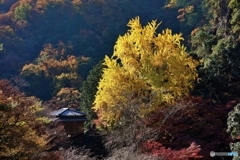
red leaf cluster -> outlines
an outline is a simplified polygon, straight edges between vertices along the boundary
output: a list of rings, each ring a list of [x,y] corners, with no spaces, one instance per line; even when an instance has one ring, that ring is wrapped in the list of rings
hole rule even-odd
[[[203,155],[203,159],[211,159],[210,154],[211,151],[222,152],[230,152],[229,144],[231,141],[230,135],[226,132],[227,126],[227,121],[228,113],[233,107],[236,102],[232,101],[226,104],[216,104],[210,101],[199,98],[189,97],[191,98],[186,99],[186,102],[191,102],[192,105],[188,105],[184,107],[178,111],[172,116],[168,118],[164,124],[160,128],[158,124],[162,119],[164,112],[157,114],[150,120],[149,120],[148,124],[154,127],[159,128],[159,132],[158,137],[156,141],[162,144],[175,150],[180,150],[187,147],[191,142],[195,142],[201,146],[200,155]]]
[[[180,150],[173,150],[169,148],[165,148],[161,143],[153,141],[148,141],[143,144],[143,151],[146,153],[152,154],[158,157],[162,157],[167,160],[182,160],[195,159],[199,159],[203,157],[199,155],[200,149],[201,151],[200,145],[196,145],[195,141],[194,143],[193,141],[190,146],[188,148],[184,148]]]

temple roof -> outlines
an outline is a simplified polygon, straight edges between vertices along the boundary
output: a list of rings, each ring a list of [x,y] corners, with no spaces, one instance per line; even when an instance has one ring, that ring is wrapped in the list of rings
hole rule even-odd
[[[57,117],[61,119],[62,120],[64,118],[71,118],[71,120],[69,119],[66,121],[71,121],[75,120],[80,121],[87,121],[86,116],[86,114],[82,113],[84,112],[74,110],[67,108],[61,108],[61,109],[54,111],[49,114],[52,117]],[[75,119],[72,119],[73,118]]]

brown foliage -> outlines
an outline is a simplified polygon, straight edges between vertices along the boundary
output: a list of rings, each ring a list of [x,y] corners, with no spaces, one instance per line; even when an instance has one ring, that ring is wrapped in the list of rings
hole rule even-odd
[[[73,88],[61,88],[61,89],[57,94],[56,96],[55,96],[50,100],[46,102],[45,103],[46,106],[52,110],[56,110],[58,109],[67,107],[73,109],[79,109],[80,105],[80,99],[81,95],[79,91]]]
[[[7,159],[31,159],[38,156],[40,152],[46,149],[47,140],[47,136],[45,134],[43,124],[41,120],[35,115],[40,108],[39,103],[36,98],[32,97],[27,97],[22,93],[17,90],[17,89],[10,85],[9,81],[5,80],[0,80],[0,142],[1,140],[0,149],[0,158]]]
[[[105,146],[109,151],[116,156],[118,152],[120,152],[122,148],[127,147],[134,149],[131,153],[136,155],[141,153],[136,152],[141,152],[146,142],[151,139],[157,139],[162,131],[162,128],[168,120],[180,111],[188,107],[192,102],[183,101],[171,106],[167,107],[163,107],[157,112],[150,114],[147,118],[143,118],[136,115],[136,107],[139,103],[133,100],[129,101],[128,108],[124,110],[124,118],[120,119],[120,123],[109,132],[105,139]],[[184,154],[184,146],[179,149],[177,149],[182,151],[172,152],[176,155],[180,153]],[[166,158],[167,154],[163,155],[158,157],[162,157]],[[148,153],[153,153],[152,150]],[[165,152],[162,149],[161,152]],[[146,149],[144,152],[146,153]],[[183,155],[181,156],[187,156]]]
[[[12,23],[12,21],[9,14],[0,14],[0,24],[3,25],[11,25]]]

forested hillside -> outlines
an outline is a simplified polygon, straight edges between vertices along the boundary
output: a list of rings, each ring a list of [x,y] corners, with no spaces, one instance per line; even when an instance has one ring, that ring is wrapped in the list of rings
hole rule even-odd
[[[90,159],[165,159],[169,160],[204,159],[211,159],[210,152],[222,152],[239,151],[240,146],[238,141],[240,132],[239,126],[240,74],[240,2],[236,0],[150,0],[11,0],[0,0],[0,146],[0,159],[82,159],[86,157]],[[80,143],[76,137],[68,138],[61,125],[53,127],[46,115],[51,111],[66,107],[82,111],[86,114],[89,121],[85,123],[85,133],[84,140]],[[239,158],[225,156],[226,159]],[[32,146],[30,151],[27,146]],[[15,133],[21,133],[18,137]]]

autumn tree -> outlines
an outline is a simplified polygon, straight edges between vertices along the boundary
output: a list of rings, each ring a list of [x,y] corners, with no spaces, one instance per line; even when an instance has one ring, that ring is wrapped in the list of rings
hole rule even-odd
[[[33,94],[40,96],[40,97],[45,99],[49,98],[58,92],[61,88],[68,87],[73,87],[78,88],[78,85],[81,84],[81,78],[79,74],[78,73],[78,66],[79,62],[78,58],[72,55],[70,55],[66,53],[67,47],[62,43],[61,42],[57,48],[50,44],[48,44],[44,46],[44,50],[40,53],[39,57],[36,59],[34,63],[26,64],[22,69],[22,73],[21,71],[22,76],[26,78],[33,86],[40,89],[37,91],[32,91]],[[46,97],[46,90],[41,93],[42,88],[47,87],[45,89],[49,90],[49,92],[50,96]],[[45,83],[45,86],[40,86],[42,87],[37,86],[43,83]],[[85,60],[82,61],[87,61],[87,59],[81,58]],[[31,87],[30,90],[31,92]]]
[[[113,126],[119,122],[120,118],[124,117],[123,113],[125,109],[129,107],[127,102],[137,99],[135,106],[136,116],[144,117],[161,107],[172,104],[177,100],[187,95],[192,87],[192,83],[197,76],[196,69],[197,62],[195,61],[186,53],[185,48],[181,43],[182,38],[180,34],[173,34],[170,29],[166,29],[156,35],[156,30],[159,25],[155,20],[145,26],[140,25],[139,17],[136,18],[129,21],[128,25],[130,28],[126,34],[119,37],[116,43],[112,57],[105,56],[104,64],[108,68],[104,68],[102,78],[99,83],[93,109],[98,113],[100,121],[108,126]]]
[[[0,159],[38,159],[39,154],[43,151],[47,149],[47,145],[48,141],[44,131],[43,122],[44,118],[37,116],[41,110],[41,103],[36,98],[32,97],[27,97],[22,93],[17,90],[17,89],[10,85],[9,81],[5,80],[0,80],[0,141]]]

